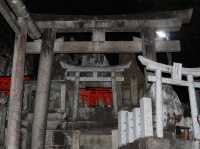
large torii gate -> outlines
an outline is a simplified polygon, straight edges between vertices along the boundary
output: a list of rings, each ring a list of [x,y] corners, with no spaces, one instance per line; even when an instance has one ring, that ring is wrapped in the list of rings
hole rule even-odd
[[[25,53],[33,53],[40,54],[40,61],[38,75],[38,82],[36,94],[36,102],[32,132],[32,149],[39,149],[44,148],[48,99],[52,64],[53,57],[54,53],[128,53],[141,52],[150,57],[155,58],[155,52],[171,52],[180,51],[180,45],[179,41],[163,41],[155,40],[155,30],[163,30],[167,32],[179,31],[183,23],[189,23],[192,13],[192,9],[186,10],[165,12],[161,13],[145,14],[130,16],[82,16],[78,17],[72,16],[66,16],[58,17],[50,16],[55,19],[53,20],[45,16],[44,18],[40,15],[43,20],[38,21],[36,16],[34,21],[21,0],[7,0],[7,4],[4,0],[0,0],[0,12],[5,19],[16,34],[13,62],[11,88],[10,95],[8,116],[7,139],[6,149],[19,149],[19,145],[22,101],[23,83],[24,69]],[[93,32],[92,41],[86,42],[79,42],[75,41],[67,42],[60,40],[56,40],[56,34],[61,32]],[[140,32],[142,35],[142,39],[138,39],[131,41],[105,41],[105,32]],[[27,44],[27,34],[36,41]],[[35,40],[41,38],[41,32],[43,35],[42,40]]]

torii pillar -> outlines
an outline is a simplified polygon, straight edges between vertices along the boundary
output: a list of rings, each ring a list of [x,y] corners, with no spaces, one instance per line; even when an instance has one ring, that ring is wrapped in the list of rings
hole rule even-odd
[[[37,87],[35,100],[34,115],[32,128],[32,132],[31,149],[44,149],[45,147],[46,126],[47,124],[48,104],[50,86],[51,74],[52,65],[54,53],[53,49],[56,36],[56,33],[52,30],[54,29],[45,29],[44,33],[43,34],[42,48],[40,56],[40,60],[38,74],[37,83]]]
[[[20,33],[16,34],[15,37],[15,43],[13,59],[12,75],[11,80],[11,84],[10,95],[8,113],[7,135],[6,148],[7,149],[19,149],[20,140],[21,122],[21,116],[22,102],[23,90],[24,70],[25,58],[25,54],[27,38],[27,28],[24,19],[20,18],[18,21],[21,30]]]
[[[148,58],[152,60],[155,60],[156,62],[157,56],[156,58],[155,44],[156,34],[156,30],[152,28],[144,28],[141,33],[142,34],[143,44],[143,55]]]
[[[156,105],[159,105],[157,106],[156,107],[156,119],[158,120],[158,124],[156,124],[156,133],[157,137],[163,138],[163,122],[161,114],[160,115],[159,111],[163,111],[162,91],[162,84],[161,71],[156,71],[157,80],[155,84],[156,86]],[[155,48],[156,30],[153,28],[145,28],[142,33],[143,43],[143,55],[148,58],[155,61],[157,60]],[[145,75],[146,87],[147,87],[147,78],[146,69],[145,71]]]

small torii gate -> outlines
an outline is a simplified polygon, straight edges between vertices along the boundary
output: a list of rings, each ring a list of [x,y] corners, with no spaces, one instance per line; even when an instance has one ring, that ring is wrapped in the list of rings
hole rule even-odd
[[[119,81],[123,81],[124,79],[124,78],[121,73],[123,73],[125,69],[127,69],[130,67],[131,63],[130,61],[129,63],[124,65],[110,66],[103,66],[99,67],[91,66],[77,66],[61,63],[63,68],[65,68],[67,74],[66,79],[75,82],[74,96],[73,111],[73,120],[76,120],[77,118],[78,112],[79,92],[79,88],[80,82],[84,81],[107,82],[111,82],[112,90],[113,104],[114,114],[116,117],[118,110],[117,91],[117,86],[116,82]],[[105,76],[100,74],[107,73],[107,75]],[[85,75],[83,74],[87,74],[90,73],[90,76]]]
[[[163,110],[162,89],[162,83],[166,84],[182,86],[188,87],[189,96],[191,111],[193,126],[193,128],[194,138],[199,140],[200,138],[200,125],[198,122],[198,107],[195,92],[195,88],[200,88],[200,82],[195,80],[195,78],[200,77],[200,68],[183,68],[181,63],[175,63],[171,66],[159,63],[146,58],[142,56],[138,57],[141,63],[146,67],[147,71],[152,71],[155,73],[147,76],[147,80],[150,82],[154,82],[156,85],[156,131],[157,137],[163,137],[163,119],[162,114]],[[166,73],[170,75],[170,77],[166,77],[162,76],[162,73]],[[183,76],[186,76],[186,80],[183,79]]]

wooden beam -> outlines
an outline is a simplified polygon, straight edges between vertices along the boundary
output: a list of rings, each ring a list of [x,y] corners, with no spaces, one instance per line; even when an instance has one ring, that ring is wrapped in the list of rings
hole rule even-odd
[[[154,19],[173,18],[179,18],[181,19],[183,23],[189,23],[193,12],[193,10],[191,7],[190,9],[176,10],[167,11],[155,12],[149,12],[136,14],[126,15],[128,14],[116,15],[60,15],[44,14],[40,14],[32,13],[31,16],[34,20],[39,21],[61,21],[86,20],[133,20],[150,19]]]
[[[30,37],[34,39],[38,39],[41,35],[41,34],[37,26],[30,16],[30,15],[27,10],[25,5],[24,4],[22,0],[7,0],[7,2],[10,7],[17,17],[18,18],[24,18],[26,21],[27,26],[28,30],[28,33]],[[0,0],[2,1],[4,0]]]
[[[102,29],[105,31],[114,32],[115,31],[121,32],[128,31],[132,32],[134,31],[138,32],[139,31],[144,27],[152,27],[160,29],[162,29],[170,31],[176,31],[180,29],[182,23],[189,23],[192,15],[193,9],[187,9],[185,10],[169,11],[165,12],[147,13],[132,15],[114,15],[92,16],[88,16],[81,15],[77,16],[63,15],[50,15],[32,14],[33,18],[38,21],[37,23],[41,30],[42,29],[49,27],[51,27],[56,28],[58,32],[85,32],[92,31],[96,29]]]
[[[79,81],[82,82],[111,82],[112,80],[112,78],[110,77],[80,77]],[[117,76],[116,79],[117,82],[121,82],[124,81],[124,77],[121,77]],[[76,77],[66,77],[66,80],[75,81],[76,81]]]
[[[4,18],[10,26],[15,33],[18,34],[20,33],[20,29],[19,25],[17,21],[17,19],[12,12],[8,7],[4,0],[1,0],[0,3],[0,12]]]
[[[38,73],[37,82],[37,87],[35,100],[34,115],[33,123],[32,128],[32,134],[31,149],[41,149],[45,147],[45,136],[47,121],[48,105],[49,95],[51,75],[51,71],[54,53],[53,50],[56,34],[52,29],[46,29],[44,33],[43,34],[43,39],[42,48],[40,56],[40,60]]]
[[[156,71],[158,69],[162,71],[162,72],[171,73],[173,72],[173,67],[168,65],[159,63],[146,58],[142,56],[138,56],[138,58],[143,65],[146,66],[147,70]],[[192,75],[198,77],[199,77],[200,73],[200,67],[196,67],[198,68],[182,68],[182,74],[186,76],[188,75]]]
[[[170,78],[168,78],[162,77],[162,83],[167,84],[173,85],[177,85],[182,86],[189,87],[189,85],[188,81],[180,80],[174,80]],[[154,76],[148,76],[148,81],[151,82],[156,82],[156,77]],[[193,82],[195,88],[199,88],[200,90],[200,83],[198,82]]]
[[[66,42],[60,40],[60,39],[55,42],[54,52],[57,53],[141,53],[142,51],[142,41],[141,39],[137,39],[133,41],[105,41],[101,42],[89,41],[74,41]],[[156,46],[156,52],[178,52],[181,50],[180,45],[180,41],[175,40],[173,41],[163,41],[157,40],[156,43],[155,48]],[[29,54],[39,54],[41,50],[42,41],[41,40],[37,40],[33,42],[28,42],[27,45],[26,53]]]
[[[16,34],[13,61],[12,73],[11,82],[10,97],[9,102],[8,115],[7,134],[6,148],[9,149],[19,149],[20,141],[21,118],[22,103],[23,89],[24,72],[25,56],[26,42],[27,38],[27,34],[26,25],[23,19],[19,19],[19,23],[21,27],[21,31],[20,34]]]
[[[98,67],[90,66],[92,67],[88,66],[77,66],[66,64],[61,62],[62,69],[63,68],[67,70],[67,72],[123,72],[124,70],[129,68],[131,64],[131,62],[130,62],[126,64],[114,66],[104,66]]]
[[[179,31],[182,25],[181,19],[177,18],[167,18],[165,19],[152,19],[132,20],[87,20],[59,21],[40,21],[36,22],[36,23],[41,30],[45,29],[46,28],[53,28],[57,29],[57,32],[91,32],[94,30],[102,30],[106,32],[141,32],[141,28],[149,27],[161,30],[170,31]]]

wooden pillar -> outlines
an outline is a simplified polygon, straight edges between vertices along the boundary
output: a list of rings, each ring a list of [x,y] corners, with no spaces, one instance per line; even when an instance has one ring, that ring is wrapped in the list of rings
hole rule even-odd
[[[112,149],[118,149],[118,145],[119,147],[118,142],[118,130],[116,129],[117,130],[112,130]]]
[[[112,96],[113,104],[113,108],[114,112],[113,110],[114,116],[117,116],[118,111],[118,107],[117,94],[117,86],[116,77],[114,72],[113,71],[111,75],[112,77]]]
[[[56,39],[56,33],[51,29],[46,29],[43,34],[42,49],[40,56],[39,70],[38,72],[37,85],[36,96],[35,101],[34,114],[32,129],[32,136],[31,149],[44,149],[45,143],[46,127],[47,123],[48,105],[49,94],[51,78],[51,73],[53,58],[54,52],[53,52],[55,37]]]
[[[155,102],[156,106],[156,131],[157,137],[161,137],[162,139],[163,135],[163,116],[162,118],[163,114],[163,107],[162,92],[162,74],[160,70],[156,70],[156,91],[155,89],[156,93],[156,104]]]
[[[23,19],[21,19],[18,21],[21,27],[21,31],[19,34],[15,35],[15,43],[13,59],[12,73],[11,82],[10,97],[9,101],[8,116],[7,135],[7,141],[6,148],[9,149],[17,149],[19,148],[20,134],[21,116],[22,102],[23,88],[24,72],[25,54],[27,35],[27,29]]]
[[[21,145],[21,149],[27,149],[28,147],[28,132],[27,128],[22,128],[21,131],[22,134],[21,139],[22,140]]]
[[[79,88],[80,80],[79,82],[80,77],[80,73],[78,72],[77,71],[75,75],[76,75],[74,90],[74,95],[73,106],[73,110],[72,108],[73,112],[72,119],[73,121],[77,120],[78,114],[79,100],[79,95],[80,97],[79,92]]]
[[[189,90],[189,97],[190,101],[191,113],[193,125],[194,138],[199,140],[200,138],[200,126],[198,122],[198,109],[196,97],[195,90],[193,83],[194,83],[193,77],[192,75],[188,75],[187,77],[187,81],[189,82],[188,92]]]
[[[6,124],[6,120],[7,106],[4,104],[8,101],[6,101],[7,99],[6,98],[8,97],[4,97],[5,99],[6,100],[2,99],[5,100],[3,102],[5,103],[0,103],[0,149],[2,148],[3,149],[5,145],[5,132]]]
[[[156,60],[156,57],[155,44],[156,33],[154,29],[150,28],[145,28],[145,30],[144,28],[142,32],[143,46],[143,55],[148,58],[152,60]]]
[[[132,102],[132,103],[134,106],[138,104],[138,82],[137,77],[133,76],[135,77],[131,77],[130,80],[130,94]]]
[[[143,29],[141,35],[142,33],[143,49],[143,56],[144,56],[152,60],[156,61],[156,57],[155,44],[156,33],[154,29],[150,28],[145,28]],[[145,83],[144,90],[146,90],[148,88],[147,73],[145,68],[144,72],[145,78]]]
[[[60,108],[61,112],[66,112],[66,83],[62,84],[61,85],[61,110]]]
[[[71,133],[73,133],[72,136],[72,149],[79,149],[80,147],[80,131],[79,130],[75,130]]]

